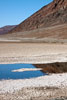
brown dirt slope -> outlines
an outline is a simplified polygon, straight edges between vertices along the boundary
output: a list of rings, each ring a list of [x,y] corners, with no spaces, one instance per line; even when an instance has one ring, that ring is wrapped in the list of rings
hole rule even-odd
[[[45,40],[46,36],[48,38],[61,39],[67,39],[67,24],[63,24],[61,25],[53,26],[46,28],[42,28],[30,31],[26,32],[20,32],[18,33],[20,34],[16,33],[17,38],[19,35],[19,37],[26,38],[30,38],[43,39],[44,38]],[[25,35],[25,33],[26,33],[26,34]],[[14,35],[14,34],[13,33],[13,35]]]
[[[54,1],[46,6],[45,6],[31,16],[20,24],[15,28],[9,32],[12,33],[16,32],[27,31],[32,30],[40,28],[54,26],[55,25],[67,23],[67,0],[54,0]]]

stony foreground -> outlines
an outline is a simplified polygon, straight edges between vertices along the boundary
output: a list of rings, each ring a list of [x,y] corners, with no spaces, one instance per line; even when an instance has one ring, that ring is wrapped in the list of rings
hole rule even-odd
[[[0,100],[58,100],[53,98],[57,98],[65,97],[66,98],[67,96],[67,73],[62,73],[64,74],[53,74],[40,77],[31,79],[15,80],[1,80],[0,83]],[[62,100],[66,100],[64,99],[59,99]]]
[[[8,93],[8,92],[4,94],[0,94],[0,100],[63,100],[67,100],[66,95],[67,97],[67,92],[66,88],[62,88],[52,87],[45,87],[47,88],[41,87],[38,87],[34,88],[24,88],[19,91],[11,93]],[[57,99],[55,99],[55,98],[56,98]],[[63,99],[61,99],[61,98],[62,98]]]

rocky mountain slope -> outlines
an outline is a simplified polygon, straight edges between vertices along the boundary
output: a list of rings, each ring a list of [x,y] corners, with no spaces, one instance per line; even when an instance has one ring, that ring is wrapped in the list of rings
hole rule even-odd
[[[11,40],[13,41],[18,40],[22,42],[54,42],[54,43],[58,42],[67,43],[67,0],[54,0],[54,1],[47,5],[42,8],[31,16],[24,21],[8,32],[7,33],[9,34],[1,35],[0,37],[1,39],[0,40],[2,40],[2,38],[6,40]]]
[[[67,23],[67,0],[54,0],[54,1],[46,6],[45,6],[31,16],[20,24],[15,28],[11,31],[10,32],[10,33],[17,32],[25,31],[34,30],[35,29],[48,27],[56,25],[61,24]]]

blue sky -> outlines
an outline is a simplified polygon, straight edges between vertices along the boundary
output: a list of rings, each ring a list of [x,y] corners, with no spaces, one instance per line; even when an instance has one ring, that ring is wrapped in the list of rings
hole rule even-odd
[[[46,5],[54,0],[0,0],[0,27],[7,25],[14,25],[18,24],[24,20],[37,11],[42,7],[45,5]]]

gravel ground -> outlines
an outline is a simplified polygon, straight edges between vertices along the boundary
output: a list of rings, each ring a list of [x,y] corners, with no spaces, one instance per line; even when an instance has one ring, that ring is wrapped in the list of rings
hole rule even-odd
[[[36,78],[31,79],[15,80],[1,80],[0,83],[0,100],[56,100],[55,98],[67,97],[67,73],[62,73],[64,74],[53,74],[49,75]],[[62,99],[60,100],[64,100],[66,99]]]
[[[60,89],[62,88],[52,87],[37,87],[35,88],[22,88],[22,89],[18,91],[14,91],[13,93],[7,93],[9,92],[2,94],[0,94],[0,100],[67,100],[66,96],[67,98],[67,88],[64,88]]]

